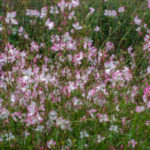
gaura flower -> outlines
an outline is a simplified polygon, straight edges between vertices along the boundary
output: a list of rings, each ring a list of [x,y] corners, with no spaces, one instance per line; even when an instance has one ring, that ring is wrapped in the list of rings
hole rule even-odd
[[[17,23],[19,22],[15,19],[16,15],[16,12],[15,11],[13,12],[8,12],[5,20],[7,24],[8,23],[9,25],[9,23],[15,25],[19,24]]]

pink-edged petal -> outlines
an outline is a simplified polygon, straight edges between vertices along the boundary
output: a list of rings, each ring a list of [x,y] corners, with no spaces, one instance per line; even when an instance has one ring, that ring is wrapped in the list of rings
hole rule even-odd
[[[18,23],[19,22],[15,19],[11,19],[11,23],[14,25],[17,25]]]
[[[11,14],[11,18],[17,17],[16,16],[16,12],[12,12]]]

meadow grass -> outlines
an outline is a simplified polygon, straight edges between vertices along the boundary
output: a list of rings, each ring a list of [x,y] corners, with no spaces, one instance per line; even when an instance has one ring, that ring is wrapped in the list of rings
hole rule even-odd
[[[59,150],[128,150],[132,149],[143,150],[150,150],[150,144],[150,65],[150,1],[138,0],[60,0],[21,0],[0,0],[0,95],[0,150],[44,150],[48,149]]]

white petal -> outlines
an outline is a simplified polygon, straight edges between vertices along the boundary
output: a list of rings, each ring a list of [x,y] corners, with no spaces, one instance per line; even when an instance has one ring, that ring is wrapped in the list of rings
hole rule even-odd
[[[10,23],[10,19],[8,18],[5,19],[6,23]]]
[[[17,23],[19,22],[15,19],[11,19],[11,23],[15,25],[19,24]]]
[[[11,14],[11,18],[17,17],[16,16],[16,12],[12,12]]]
[[[8,12],[7,14],[7,18],[10,18],[11,17],[11,13]]]

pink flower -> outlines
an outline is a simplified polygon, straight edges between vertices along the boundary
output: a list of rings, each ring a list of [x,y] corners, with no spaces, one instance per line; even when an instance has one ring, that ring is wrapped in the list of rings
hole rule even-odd
[[[126,122],[126,118],[124,116],[122,119],[122,126],[125,126]]]
[[[56,145],[56,142],[52,139],[47,142],[47,147],[50,149]]]
[[[95,10],[95,9],[91,7],[89,8],[90,12],[88,13],[93,14]]]
[[[112,10],[111,14],[114,18],[115,17],[117,16],[117,12],[114,10]]]
[[[50,19],[48,18],[45,23],[45,24],[48,28],[50,30],[54,28],[54,22],[50,21]]]
[[[77,30],[81,30],[82,28],[83,27],[79,25],[79,22],[77,22],[73,24],[73,27]]]
[[[49,13],[52,14],[58,14],[59,12],[57,6],[54,7],[52,6],[51,5]]]
[[[138,112],[139,113],[144,111],[145,109],[145,107],[143,106],[137,106],[136,108],[136,112]]]
[[[106,16],[113,17],[117,17],[117,13],[116,10],[106,10],[105,8],[104,15]]]
[[[148,4],[148,8],[150,8],[150,1]]]
[[[97,116],[99,119],[100,124],[102,122],[108,122],[109,120],[108,115],[106,114],[103,115],[103,114],[98,113]]]
[[[114,48],[114,44],[112,42],[108,41],[106,44],[106,50],[112,50]]]
[[[45,18],[47,14],[48,8],[47,7],[43,7],[41,10],[40,18]]]
[[[94,30],[96,32],[100,31],[100,30],[99,26],[96,26]]]
[[[26,9],[26,15],[28,16],[32,16],[30,17],[34,16],[39,17],[40,16],[40,12],[38,10]]]
[[[149,109],[150,107],[150,101],[148,101],[147,106]]]
[[[19,24],[18,23],[16,19],[14,19],[16,16],[16,12],[8,12],[5,20],[6,22],[6,23],[10,24],[8,23],[15,25]]]
[[[64,49],[66,45],[65,43],[58,43],[56,44],[55,42],[51,49],[54,51],[56,51],[56,52],[60,50],[64,50]]]
[[[149,53],[150,51],[150,35],[148,34],[146,34],[144,38],[145,43],[143,47],[143,50],[146,51],[146,49]]]
[[[150,8],[150,0],[148,0],[148,8]]]
[[[88,111],[89,115],[93,118],[94,118],[94,114],[92,113],[94,113],[98,110],[94,109],[92,109]]]
[[[74,8],[75,7],[79,6],[79,0],[71,0],[71,4]]]
[[[131,144],[134,149],[135,147],[138,143],[133,139],[129,141],[128,142],[128,146]]]
[[[60,6],[61,12],[64,12],[65,7],[67,7],[68,3],[64,3],[66,2],[64,0],[60,0],[62,1],[57,4],[58,6],[59,8]]]
[[[150,121],[146,121],[146,126],[149,126],[150,122]]]
[[[84,57],[84,53],[82,51],[80,52],[74,56],[73,61],[75,64],[81,64],[81,61]]]
[[[128,49],[128,53],[131,54],[133,49],[131,45]]]
[[[149,86],[145,88],[144,91],[144,95],[150,96],[150,86]]]
[[[35,51],[38,52],[39,50],[39,46],[34,40],[31,44],[31,51]]]
[[[118,12],[122,13],[126,10],[125,9],[124,7],[120,7],[119,9],[118,7]]]
[[[148,66],[147,69],[147,73],[150,74],[150,66]]]
[[[73,18],[74,16],[75,18],[74,14],[75,16],[75,11],[71,11],[73,12],[69,13],[68,18],[69,20]]]
[[[102,135],[97,135],[97,143],[99,143],[105,140],[105,137],[100,136]]]
[[[142,21],[142,20],[138,18],[138,17],[137,15],[134,19],[134,23],[138,25],[140,25]]]

